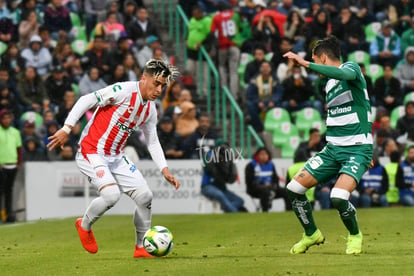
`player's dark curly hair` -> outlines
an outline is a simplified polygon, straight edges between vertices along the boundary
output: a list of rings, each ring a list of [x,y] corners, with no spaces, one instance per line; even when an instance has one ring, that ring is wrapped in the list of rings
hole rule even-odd
[[[330,36],[328,37],[317,41],[313,49],[313,53],[314,55],[319,57],[322,53],[325,53],[330,59],[335,60],[339,60],[341,56],[340,45],[340,43],[336,36]]]

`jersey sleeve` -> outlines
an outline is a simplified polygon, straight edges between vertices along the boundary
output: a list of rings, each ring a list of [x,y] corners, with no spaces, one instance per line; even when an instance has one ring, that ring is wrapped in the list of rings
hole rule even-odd
[[[98,101],[98,105],[102,107],[108,105],[115,105],[120,103],[127,97],[128,93],[128,91],[130,91],[128,83],[116,83],[114,84],[106,87],[96,91],[93,93]]]
[[[351,64],[352,63],[344,63],[342,67],[340,68],[334,66],[330,66],[313,63],[312,62],[309,64],[309,68],[314,71],[319,73],[329,78],[337,79],[338,80],[354,80],[358,78],[357,73],[355,69]]]

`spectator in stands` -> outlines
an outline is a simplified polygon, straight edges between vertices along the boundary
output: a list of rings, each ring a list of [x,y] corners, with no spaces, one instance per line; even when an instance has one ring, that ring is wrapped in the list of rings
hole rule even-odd
[[[44,16],[44,25],[50,32],[51,37],[56,40],[58,40],[63,37],[67,38],[70,41],[72,41],[74,37],[70,32],[72,28],[72,23],[70,15],[70,10],[62,5],[62,0],[51,0],[46,8]]]
[[[152,59],[160,60],[164,60],[164,54],[165,54],[161,47],[157,47],[159,48],[154,48],[153,50]]]
[[[198,119],[199,125],[195,131],[191,134],[189,136],[186,140],[184,145],[185,153],[185,158],[195,159],[199,159],[203,157],[208,152],[213,149],[219,136],[215,129],[211,125],[211,119],[209,115],[203,112]]]
[[[93,40],[93,44],[92,49],[86,51],[81,61],[86,69],[88,69],[92,66],[97,67],[99,70],[102,77],[110,72],[109,59],[109,54],[108,50],[105,46],[105,42],[103,36],[96,35]]]
[[[184,157],[184,153],[183,140],[181,136],[175,130],[172,118],[168,116],[164,116],[159,120],[158,127],[158,137],[163,150],[167,159],[181,159]]]
[[[57,44],[57,41],[51,38],[49,30],[44,26],[43,25],[39,27],[39,35],[42,41],[42,44],[44,48],[48,49],[50,53],[52,53]]]
[[[10,92],[15,95],[16,99],[20,99],[19,94],[16,87],[17,87],[17,83],[16,76],[15,77],[13,73],[13,79],[10,75],[11,70],[10,70],[9,66],[3,63],[3,60],[0,60],[1,61],[0,68],[0,81],[5,83],[8,87]]]
[[[374,150],[374,154],[375,154],[380,157],[382,157],[384,154],[384,144],[386,140],[391,138],[390,134],[387,130],[378,128],[375,132],[373,146]]]
[[[10,92],[9,88],[7,83],[3,81],[0,81],[0,110],[6,109],[12,114],[13,114],[14,118],[19,118],[20,116],[20,109],[16,98],[14,94]]]
[[[277,11],[282,14],[286,16],[288,16],[288,14],[294,10],[299,10],[299,8],[295,5],[293,0],[281,0],[283,1],[279,1],[279,3],[277,7]]]
[[[75,160],[75,156],[73,146],[69,143],[68,142],[64,144],[60,150],[58,158],[58,161],[71,161]]]
[[[104,19],[106,11],[107,0],[84,0],[83,3],[84,4],[85,22],[87,36],[90,37],[92,30],[94,29],[98,22],[102,21]]]
[[[281,83],[282,82],[285,81],[284,80],[292,75],[292,69],[294,64],[295,66],[295,63],[283,57],[283,55],[292,49],[293,45],[292,46],[292,42],[289,38],[283,37],[285,38],[282,38],[281,42],[278,48],[274,51],[271,62],[272,63],[272,67],[276,70],[277,77]],[[307,76],[307,74],[306,70],[302,68],[302,74],[303,76]]]
[[[136,15],[136,19],[131,22],[126,26],[126,30],[128,34],[131,38],[135,39],[134,43],[138,50],[139,50],[149,43],[147,39],[151,36],[159,37],[156,25],[149,18],[148,12],[147,8],[142,6],[137,9]]]
[[[407,47],[410,46],[414,45],[414,21],[412,18],[409,22],[410,26],[410,28],[404,31],[401,36],[401,52],[404,53],[405,53]]]
[[[105,87],[107,85],[104,80],[100,77],[100,73],[98,67],[92,66],[83,76],[79,83],[79,97],[98,90]]]
[[[123,65],[125,69],[127,76],[128,80],[131,81],[138,81],[141,75],[141,72],[139,68],[136,60],[132,53],[126,53],[123,59]]]
[[[374,90],[375,106],[382,106],[391,114],[392,110],[397,106],[401,105],[402,101],[402,97],[400,81],[395,77],[393,75],[393,66],[390,64],[384,64],[384,75],[376,80]]]
[[[309,131],[309,137],[308,141],[301,142],[296,150],[296,152],[300,151],[304,153],[306,158],[306,160],[305,161],[310,158],[316,153],[322,150],[326,143],[326,142],[321,139],[321,137],[320,130],[316,128],[311,128]]]
[[[404,95],[414,90],[414,46],[408,46],[405,51],[404,54],[404,59],[403,63],[398,66],[397,69],[395,77],[399,80],[402,86],[403,91],[403,95]]]
[[[204,13],[208,14],[212,14],[218,11],[220,11],[220,7],[219,3],[221,2],[225,2],[228,3],[229,1],[210,0],[198,0],[198,4],[204,12]]]
[[[38,138],[40,142],[40,139],[43,137],[38,136],[36,132],[35,123],[33,120],[25,120],[21,129],[21,136],[23,141],[26,137],[32,136]],[[41,144],[44,148],[44,144],[42,143]]]
[[[332,27],[329,12],[322,8],[314,15],[312,22],[309,23],[306,28],[306,42],[307,48],[306,50],[309,57],[311,54],[311,50],[314,44],[317,40],[322,39],[332,34]]]
[[[55,114],[51,109],[48,109],[44,110],[42,115],[43,119],[43,123],[35,128],[35,136],[40,139],[42,137],[46,134],[46,125],[50,122],[54,120],[55,120]]]
[[[338,37],[341,42],[341,49],[342,57],[346,60],[349,53],[358,50],[368,52],[369,48],[369,43],[365,39],[365,32],[361,23],[358,19],[357,16],[352,13],[349,6],[343,6],[340,11],[339,17],[334,20],[332,26],[332,34]]]
[[[247,104],[247,108],[251,121],[253,128],[259,133],[263,132],[264,128],[262,120],[263,117],[268,110],[276,106],[280,101],[283,94],[283,88],[276,77],[272,73],[272,68],[270,62],[266,61],[263,61],[260,66],[260,71],[259,75],[251,80],[247,87],[246,92]]]
[[[293,46],[292,50],[296,52],[300,52],[305,51],[305,31],[306,27],[305,20],[300,10],[296,9],[292,9],[287,16],[286,22],[283,24],[284,36],[288,38],[293,42]]]
[[[411,18],[414,16],[414,2],[409,0],[397,0],[395,1],[391,1],[390,5],[388,8],[388,16],[391,22],[396,28],[395,27],[396,32],[400,35],[405,31],[409,29],[410,27]]]
[[[39,1],[33,0],[23,0],[21,4],[17,9],[17,16],[16,21],[19,22],[19,18],[22,20],[27,20],[29,12],[30,13],[34,9],[37,15],[37,21],[40,23],[44,22],[43,21],[43,15],[44,9],[40,9],[40,5],[37,5]]]
[[[384,139],[384,141],[382,147],[382,152],[379,152],[378,155],[380,157],[390,157],[391,153],[394,151],[398,150],[398,147],[396,141],[391,137]]]
[[[123,65],[121,64],[117,64],[113,69],[111,75],[106,75],[106,77],[104,79],[105,83],[109,84],[113,84],[117,82],[123,82],[128,80],[128,77],[125,71],[125,69]]]
[[[31,10],[28,14],[28,15],[27,19],[20,22],[18,31],[19,33],[19,47],[21,48],[25,48],[29,46],[29,42],[30,38],[34,35],[38,35],[41,24],[37,21],[37,14],[35,10]]]
[[[366,25],[376,20],[373,7],[374,5],[373,1],[374,2],[384,2],[382,1],[381,1],[359,0],[348,0],[349,5],[351,10],[362,24],[362,25]],[[381,21],[383,20],[378,20]]]
[[[119,1],[113,0],[108,0],[107,3],[106,12],[107,18],[110,13],[115,13],[116,18],[115,20],[124,26],[125,26],[124,17],[123,13],[120,10],[120,5]],[[124,29],[125,31],[125,28]]]
[[[314,18],[317,13],[322,7],[322,5],[321,0],[311,0],[310,7],[305,13],[305,16],[306,22],[310,22],[315,19]]]
[[[254,59],[247,64],[246,67],[244,75],[244,81],[246,85],[260,72],[260,67],[263,61],[265,61],[266,53],[267,51],[265,47],[261,44],[256,44],[253,54]]]
[[[167,88],[164,96],[162,99],[162,107],[164,111],[169,107],[178,105],[179,103],[178,99],[182,90],[184,89],[183,85],[180,81],[176,80],[175,79]]]
[[[393,65],[397,65],[396,64],[400,58],[401,54],[400,38],[397,33],[394,32],[392,25],[388,20],[382,21],[382,23],[380,32],[370,44],[370,54],[372,63],[378,63],[382,65],[389,63]]]
[[[197,87],[198,94],[203,95],[207,95],[207,80],[208,72],[207,63],[203,57],[202,64],[202,72],[200,72],[199,57],[199,53],[200,47],[204,46],[208,52],[211,50],[211,34],[210,36],[211,16],[204,16],[202,10],[200,6],[195,6],[192,10],[192,15],[189,22],[188,29],[188,35],[186,43],[187,49],[187,58],[186,71],[188,71],[193,79],[198,83],[201,75],[203,79],[203,87]]]
[[[23,109],[22,111],[26,111],[31,110],[37,112],[42,112],[43,108],[49,106],[49,101],[45,87],[44,82],[38,74],[35,68],[31,66],[28,66],[18,80],[17,89],[20,95],[20,99]]]
[[[70,43],[67,42],[62,45],[61,50],[60,52],[56,52],[54,56],[58,62],[62,64],[63,67],[66,72],[66,74],[70,79],[76,83],[78,83],[80,80],[83,74],[83,69],[81,65],[81,59],[80,55],[74,52]]]
[[[126,54],[132,54],[132,52],[130,49],[130,43],[128,38],[126,37],[122,37],[122,36],[118,38],[116,45],[116,47],[113,47],[109,52],[108,63],[109,61],[110,70],[114,70],[115,66],[119,64],[121,60],[123,60]]]
[[[146,38],[146,45],[137,53],[136,58],[138,62],[138,64],[141,70],[143,69],[147,61],[151,59],[153,57],[153,53],[154,49],[158,48],[162,48],[158,37],[153,35],[151,35]],[[168,60],[168,57],[164,52],[163,57],[164,60]]]
[[[102,22],[102,26],[105,39],[105,40],[109,42],[111,47],[116,47],[117,41],[118,43],[119,38],[124,37],[126,37],[126,33],[125,26],[121,23],[118,21],[116,12],[112,11],[107,14],[107,16],[106,20]],[[117,3],[115,2],[111,2],[115,4]]]
[[[15,42],[10,42],[8,45],[6,52],[2,55],[0,60],[0,64],[7,67],[9,71],[13,73],[12,76],[15,82],[16,75],[18,74],[24,69],[25,65],[25,60],[21,57],[20,52],[20,50],[18,46]]]
[[[302,75],[302,71],[300,67],[294,64],[292,71],[292,76],[291,76],[284,80],[282,84],[283,88],[283,95],[282,99],[281,106],[291,112],[297,111],[305,107],[312,107],[318,110],[321,114],[324,113],[324,110],[321,102],[317,100],[311,101],[311,97],[313,94],[313,89],[311,80],[309,78]]]
[[[7,110],[4,109],[0,111],[0,189],[0,206],[3,206],[2,201],[4,197],[4,209],[1,209],[1,218],[8,222],[15,222],[15,217],[12,209],[13,205],[13,186],[17,172],[22,160],[22,140],[19,131],[11,125],[13,118],[11,113]]]
[[[29,136],[24,139],[23,146],[23,150],[22,154],[24,162],[29,161],[47,161],[47,158],[44,150],[40,145],[39,139],[33,136]]]
[[[50,142],[49,137],[53,135],[58,131],[60,127],[57,121],[54,120],[46,124],[46,133],[44,137],[42,137],[42,141],[44,145],[46,145]],[[47,154],[48,160],[53,161],[57,161],[60,159],[59,157],[61,149],[62,148],[57,148],[52,151],[46,150]]]
[[[0,17],[0,42],[6,43],[7,44],[12,41],[16,41],[15,32],[15,27],[12,20],[9,17],[9,12],[7,8],[5,7],[7,3],[0,1],[0,5],[4,6],[3,7],[2,12],[3,13]]]
[[[179,107],[182,111],[182,112],[177,119],[176,124],[176,132],[181,135],[185,139],[195,131],[199,125],[199,123],[196,117],[196,106],[191,102],[185,101],[187,102],[182,102],[179,106]]]
[[[30,39],[29,47],[24,49],[21,53],[21,55],[25,60],[25,67],[31,66],[36,68],[37,74],[42,77],[46,76],[49,72],[49,68],[52,61],[52,57],[48,49],[42,45],[42,39],[37,35],[33,35]]]
[[[10,14],[10,12],[7,6],[7,2],[2,0],[0,0],[0,19],[7,18],[9,18]]]
[[[126,0],[128,1],[124,1],[123,8],[123,16],[124,20],[123,23],[126,28],[127,28],[128,25],[135,20],[135,16],[137,8],[137,5],[134,0]]]
[[[396,128],[399,132],[400,135],[404,135],[409,129],[414,128],[414,102],[412,101],[408,101],[405,105],[405,115],[398,119],[397,123]]]
[[[360,194],[360,206],[364,208],[374,207],[372,206],[388,207],[388,202],[386,196],[389,186],[389,182],[387,173],[384,167],[380,163],[378,157],[374,155],[372,161],[373,159],[373,166],[367,171],[363,175],[358,186],[358,191]]]
[[[228,3],[222,2],[217,3],[219,11],[213,18],[210,31],[214,33],[217,32],[218,42],[218,61],[221,85],[228,87],[233,96],[237,100],[239,97],[239,81],[237,71],[240,58],[240,47],[242,44],[240,32],[241,24],[241,20],[239,14],[233,11]],[[227,24],[232,24],[231,33],[227,28]]]
[[[237,169],[234,163],[234,156],[231,154],[232,150],[228,144],[224,143],[219,144],[203,158],[203,173],[201,183],[201,193],[211,200],[219,202],[223,211],[226,212],[239,212],[246,209],[242,206],[244,205],[244,200],[234,193],[227,189],[227,184],[231,184],[235,182],[237,177]]]
[[[377,130],[380,130],[381,129],[386,131],[387,132],[387,136],[393,138],[395,141],[399,135],[400,137],[399,131],[391,127],[390,116],[387,114],[383,115],[385,116],[381,116],[380,120],[379,118],[380,128]]]
[[[261,208],[263,212],[268,212],[271,208],[273,199],[280,198],[284,199],[286,208],[287,210],[291,209],[289,199],[288,201],[286,190],[279,186],[279,177],[276,171],[276,168],[272,160],[270,151],[264,147],[260,147],[255,153],[250,161],[245,168],[245,181],[247,189],[247,192],[251,197],[260,199]]]
[[[72,109],[72,108],[76,101],[76,96],[73,90],[68,90],[64,92],[64,95],[58,107],[58,111],[56,114],[56,120],[60,125],[64,125],[64,122],[67,116]]]
[[[279,45],[282,36],[280,32],[278,27],[271,16],[266,14],[261,14],[257,23],[253,25],[252,30],[252,37],[254,41],[263,45],[264,45],[267,51],[270,52]]]
[[[399,193],[400,203],[406,206],[414,206],[414,183],[413,179],[414,171],[414,146],[410,146],[407,151],[405,160],[400,163],[397,170],[396,181],[396,185],[399,189]]]
[[[51,73],[45,81],[45,86],[46,92],[50,101],[51,107],[53,111],[56,106],[57,107],[62,103],[65,92],[72,89],[70,80],[64,73],[64,69],[61,64],[57,64],[52,67]]]

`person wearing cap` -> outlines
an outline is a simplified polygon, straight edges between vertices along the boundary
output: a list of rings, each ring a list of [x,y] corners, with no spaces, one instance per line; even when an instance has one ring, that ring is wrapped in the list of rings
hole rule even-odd
[[[30,66],[34,67],[37,71],[38,75],[42,77],[47,75],[49,72],[49,68],[51,64],[52,60],[52,56],[48,49],[42,46],[42,38],[38,35],[33,35],[30,39],[29,47],[22,50],[21,55],[25,60],[25,65],[26,67]]]
[[[395,76],[401,83],[401,86],[403,90],[403,95],[405,95],[410,92],[414,90],[414,46],[410,46],[408,47],[407,47],[404,53],[404,59],[402,63],[397,68]]]
[[[183,144],[183,140],[182,136],[178,134],[175,130],[174,124],[172,118],[168,116],[164,116],[159,120],[158,127],[158,134],[159,140],[164,152],[167,159],[182,159],[184,156]]]
[[[19,131],[12,126],[13,116],[7,109],[2,109],[0,112],[0,185],[0,206],[4,206],[2,200],[4,197],[4,204],[5,208],[0,210],[1,220],[7,222],[15,222],[15,217],[13,211],[13,186],[17,172],[22,160],[22,139]]]
[[[138,50],[139,50],[145,46],[147,42],[145,39],[152,35],[153,36],[159,37],[156,24],[155,25],[149,17],[147,8],[142,6],[137,9],[135,19],[130,22],[130,23],[126,25],[126,30],[128,34],[131,38],[135,39],[134,43]]]
[[[161,44],[159,39],[156,35],[151,35],[146,38],[145,43],[146,43],[144,47],[136,54],[136,59],[141,70],[142,70],[146,63],[149,59],[153,58],[153,54],[155,49],[161,48]],[[162,56],[163,57],[162,59],[167,61],[168,57],[165,52],[164,52]]]
[[[394,32],[392,24],[388,20],[384,20],[381,25],[381,29],[378,35],[374,39],[371,43],[369,50],[371,58],[371,63],[378,63],[382,65],[389,63],[395,66],[399,60],[401,55],[400,36],[395,32]]]
[[[50,103],[56,107],[60,105],[63,101],[63,97],[65,92],[72,89],[71,82],[69,78],[65,75],[65,71],[62,64],[58,63],[53,65],[51,70],[51,74],[47,78],[45,81],[45,86],[46,92],[50,100]]]

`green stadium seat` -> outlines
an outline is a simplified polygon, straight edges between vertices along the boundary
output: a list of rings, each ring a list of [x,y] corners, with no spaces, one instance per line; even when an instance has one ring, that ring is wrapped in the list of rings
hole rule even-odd
[[[1,41],[0,42],[0,56],[6,51],[8,47],[7,44]]]
[[[372,81],[372,83],[376,83],[375,82],[378,78],[382,77],[384,73],[383,68],[381,65],[377,64],[369,64],[366,68],[366,75],[370,77]]]
[[[277,128],[273,131],[273,135],[272,139],[274,146],[278,147],[282,147],[282,146],[290,141],[290,137],[294,136],[298,136],[299,138],[299,132],[296,126],[290,122],[284,122],[279,126],[281,127]]]
[[[243,89],[246,87],[246,83],[244,81],[244,75],[246,68],[247,64],[254,59],[253,55],[246,53],[242,53],[240,59],[240,61],[237,72],[240,80],[240,85]]]
[[[373,22],[365,26],[364,31],[365,31],[366,39],[367,42],[372,42],[377,35],[380,31],[381,27],[381,23],[379,22]]]
[[[358,64],[361,63],[365,65],[365,67],[368,67],[370,63],[370,56],[367,52],[360,50],[352,52],[348,56],[348,61],[352,61],[358,63]]]
[[[78,40],[74,40],[71,44],[71,46],[74,52],[80,55],[83,55],[86,50],[87,46],[88,46],[88,42],[86,40],[82,39],[76,39]]]
[[[300,139],[299,135],[290,135],[285,143],[281,145],[281,158],[286,158],[293,159],[296,150],[299,145],[300,141]]]
[[[20,118],[23,121],[27,121],[34,122],[36,127],[37,127],[43,124],[43,118],[39,113],[32,111],[28,111],[24,113],[23,113]]]
[[[73,91],[74,91],[76,98],[77,100],[79,97],[79,88],[78,84],[74,83],[72,83],[71,86]]]
[[[78,27],[82,26],[82,23],[80,18],[78,14],[71,12],[70,15],[71,20],[72,24],[72,26],[76,26]]]
[[[310,107],[307,107],[300,110],[295,113],[296,122],[295,124],[304,140],[307,140],[309,136],[308,133],[311,128],[318,128],[322,133],[323,127],[323,121],[320,113],[315,109]]]
[[[405,106],[406,103],[410,101],[414,101],[414,91],[412,92],[411,92],[405,95],[403,99],[403,105]]]
[[[273,132],[275,129],[280,128],[282,123],[288,122],[290,123],[291,121],[289,112],[285,109],[283,108],[275,107],[266,112],[266,114],[264,120],[264,127],[265,131]]]
[[[398,119],[405,115],[405,108],[402,104],[401,106],[398,106],[393,109],[390,116],[390,121],[391,127],[395,129],[397,124]]]

